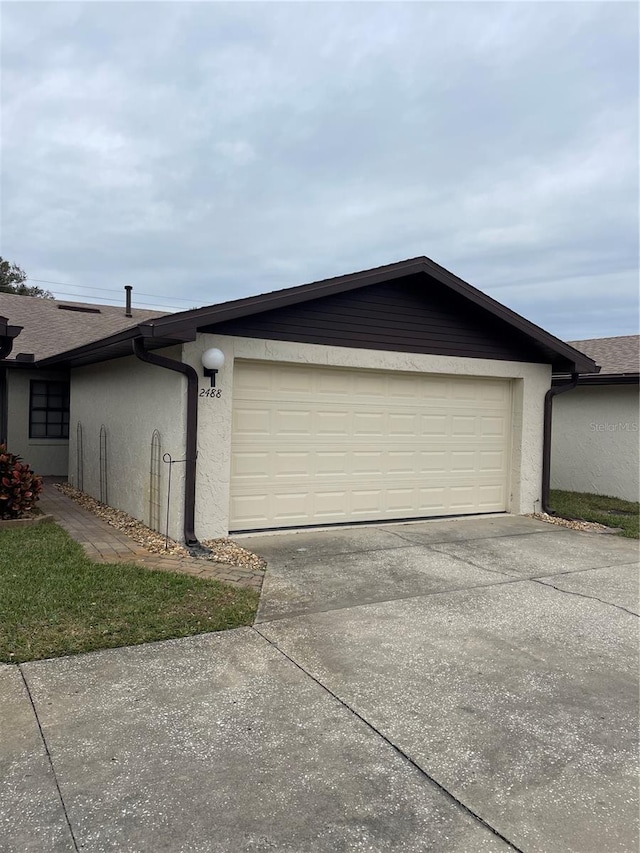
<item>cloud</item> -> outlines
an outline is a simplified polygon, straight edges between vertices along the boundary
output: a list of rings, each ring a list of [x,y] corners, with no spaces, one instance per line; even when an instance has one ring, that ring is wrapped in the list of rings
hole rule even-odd
[[[32,277],[107,289],[131,282],[137,291],[204,304],[300,283],[424,254],[557,334],[571,339],[637,331],[638,192],[637,8],[632,4],[334,3],[7,3],[2,8],[2,254],[21,264]]]

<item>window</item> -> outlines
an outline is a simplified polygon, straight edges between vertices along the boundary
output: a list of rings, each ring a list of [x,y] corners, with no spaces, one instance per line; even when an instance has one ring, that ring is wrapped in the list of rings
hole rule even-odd
[[[58,381],[37,381],[33,380],[30,384],[30,409],[29,432],[30,438],[43,438],[68,439],[69,433],[69,383]]]

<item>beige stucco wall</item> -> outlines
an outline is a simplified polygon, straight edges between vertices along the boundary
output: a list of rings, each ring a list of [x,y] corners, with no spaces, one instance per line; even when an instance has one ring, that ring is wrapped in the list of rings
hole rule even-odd
[[[24,461],[30,464],[37,474],[65,477],[67,473],[68,443],[67,439],[29,439],[29,416],[30,380],[67,380],[67,374],[63,372],[35,370],[12,369],[7,371],[7,444],[10,451],[23,457]]]
[[[77,423],[81,422],[83,443],[83,490],[100,500],[100,428],[104,423],[107,433],[107,473],[108,503],[149,524],[150,518],[150,466],[152,434],[155,428],[161,433],[161,454],[170,453],[174,459],[184,460],[186,381],[180,374],[144,363],[133,356],[71,370],[71,406],[69,456],[69,480],[78,486],[77,453]],[[173,468],[171,485],[170,536],[182,540],[184,478],[184,464],[175,464]],[[168,465],[161,463],[161,531],[165,531],[165,521],[168,475]],[[180,346],[159,351],[164,355],[180,361]]]
[[[620,385],[604,387],[581,387],[556,397],[553,405],[551,481],[552,488],[614,496],[634,501],[639,501],[639,439],[639,386]]]
[[[225,365],[216,378],[216,386],[221,389],[221,397],[199,397],[198,464],[196,508],[196,532],[200,539],[226,535],[228,530],[233,379],[234,359],[248,359],[336,366],[485,377],[513,378],[513,438],[511,460],[511,512],[526,513],[539,509],[541,483],[544,394],[550,385],[551,375],[550,367],[546,365],[429,355],[401,353],[211,335],[199,335],[197,341],[183,345],[183,358],[202,375],[201,354],[207,347],[219,347],[225,354]],[[201,388],[209,387],[209,381],[201,379]]]

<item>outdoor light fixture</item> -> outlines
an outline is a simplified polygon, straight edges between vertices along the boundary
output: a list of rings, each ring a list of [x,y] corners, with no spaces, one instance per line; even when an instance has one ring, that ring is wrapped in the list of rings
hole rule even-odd
[[[223,367],[225,360],[224,354],[220,349],[214,348],[210,348],[203,352],[201,359],[202,364],[204,368],[204,376],[210,377],[211,381],[211,388],[215,387],[215,377],[219,369]]]

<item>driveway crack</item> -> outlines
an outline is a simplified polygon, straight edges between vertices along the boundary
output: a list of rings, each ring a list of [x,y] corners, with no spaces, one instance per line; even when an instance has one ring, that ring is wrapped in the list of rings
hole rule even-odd
[[[79,851],[79,847],[71,823],[52,758],[43,730],[30,688],[21,665],[18,665],[18,669],[22,678],[32,709],[51,770],[54,782],[75,851]]]
[[[557,577],[582,573],[600,571],[606,569],[619,569],[626,568],[630,566],[637,567],[639,562],[635,561],[629,561],[631,562],[609,564],[602,566],[590,566],[586,568],[576,569],[570,569],[562,571],[556,571],[549,574],[540,574],[532,577],[529,579],[537,580],[548,577]]]
[[[517,853],[525,853],[522,849],[518,847],[480,815],[475,812],[432,776],[419,764],[356,710],[283,650],[278,644],[267,637],[254,625],[253,630],[275,650],[285,658],[354,716],[363,723],[398,754],[403,759],[416,770],[450,802],[482,825]]]
[[[534,578],[529,578],[529,580],[542,586],[549,587],[555,590],[569,595],[573,595],[597,601],[605,605],[618,609],[631,615],[639,619],[639,614],[623,606],[607,601],[601,599],[596,596],[570,590],[563,589],[548,582]]]
[[[515,580],[522,579],[522,576],[515,573],[511,573],[502,570],[489,568],[482,564],[473,560],[469,557],[456,554],[451,554],[447,551],[438,550],[438,545],[456,544],[454,543],[434,543],[433,546],[425,546],[435,553],[448,556],[453,559],[460,561],[468,565],[486,572],[499,575],[503,577]]]
[[[433,540],[428,542],[421,541],[414,538],[409,538],[394,530],[383,528],[378,528],[405,541],[418,545],[430,546],[433,545],[452,545],[477,541],[479,542],[493,539],[514,538],[524,536],[538,535],[540,533],[553,533],[564,530],[566,528],[560,528],[556,525],[557,530],[536,530],[511,533],[498,533],[494,532],[488,535],[482,535],[465,538],[460,540],[452,539]],[[549,525],[551,528],[555,525]]]

